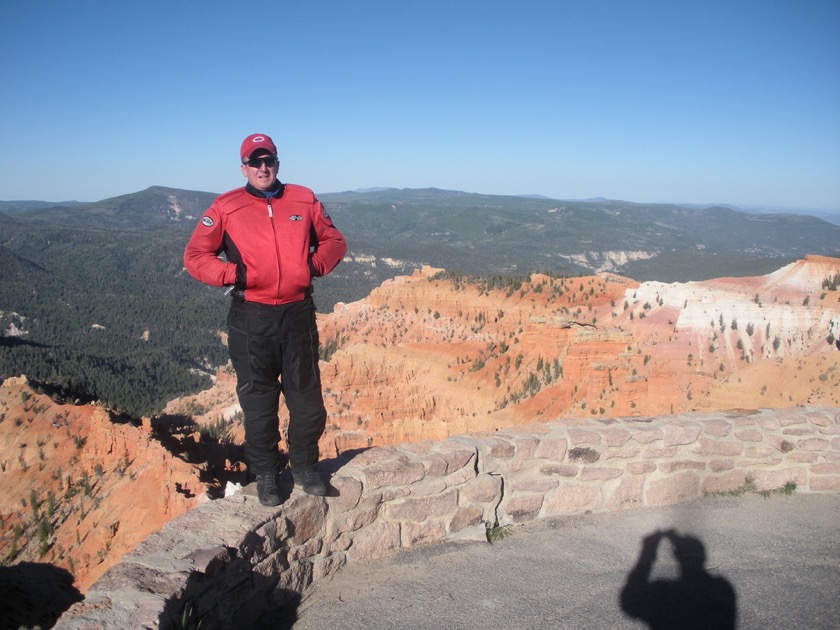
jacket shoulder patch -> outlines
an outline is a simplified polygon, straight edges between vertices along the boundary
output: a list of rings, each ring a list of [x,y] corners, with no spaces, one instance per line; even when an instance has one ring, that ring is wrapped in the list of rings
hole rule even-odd
[[[205,215],[201,220],[201,223],[206,227],[211,227],[215,224],[214,223],[213,219],[210,217]]]

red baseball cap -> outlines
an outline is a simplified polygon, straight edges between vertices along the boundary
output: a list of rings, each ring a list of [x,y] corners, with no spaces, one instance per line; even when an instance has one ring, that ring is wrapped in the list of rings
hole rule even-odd
[[[271,138],[265,134],[256,133],[250,135],[242,141],[240,153],[243,163],[249,159],[253,152],[259,149],[263,149],[268,151],[273,155],[277,155],[277,150],[275,145]]]

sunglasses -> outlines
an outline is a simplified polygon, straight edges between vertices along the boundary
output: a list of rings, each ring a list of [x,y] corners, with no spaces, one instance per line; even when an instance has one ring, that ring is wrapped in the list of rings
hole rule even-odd
[[[264,165],[269,168],[274,167],[277,163],[277,158],[273,156],[263,156],[249,159],[245,163],[250,167],[259,169]]]

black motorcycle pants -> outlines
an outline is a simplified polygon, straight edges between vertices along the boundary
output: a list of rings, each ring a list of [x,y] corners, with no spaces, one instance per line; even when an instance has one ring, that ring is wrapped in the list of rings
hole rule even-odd
[[[237,395],[245,417],[245,456],[250,472],[256,475],[273,474],[280,471],[280,457],[278,449],[280,438],[278,414],[281,392],[290,415],[288,434],[289,459],[293,470],[300,471],[314,468],[319,458],[318,441],[323,433],[326,421],[318,362],[319,342],[313,299],[275,306],[249,302],[234,297],[228,315],[228,341],[230,357],[237,376]]]

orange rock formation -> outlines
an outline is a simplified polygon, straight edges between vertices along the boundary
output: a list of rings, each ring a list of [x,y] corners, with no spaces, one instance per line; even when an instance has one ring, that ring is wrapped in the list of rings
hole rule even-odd
[[[388,281],[360,302],[337,305],[333,313],[319,317],[322,345],[330,350],[329,360],[321,364],[329,423],[321,445],[326,458],[350,449],[495,429],[543,419],[665,414],[675,412],[741,407],[788,407],[802,404],[840,406],[840,291],[824,288],[822,283],[840,272],[840,259],[812,256],[766,276],[668,284],[653,282],[641,283],[610,274],[568,279],[534,275],[520,284],[451,278],[432,268]],[[202,423],[233,417],[238,409],[232,375],[223,370],[215,387],[192,398],[173,402],[167,411],[177,413],[192,405],[203,409]],[[231,433],[241,440],[241,427],[234,425]]]
[[[198,468],[172,455],[151,434],[149,423],[139,426],[120,420],[100,406],[58,404],[45,395],[34,392],[24,377],[8,379],[0,386],[0,464],[3,488],[0,499],[3,535],[0,550],[4,562],[49,562],[64,568],[75,576],[77,588],[83,591],[126,552],[168,520],[190,509],[205,497]]]

